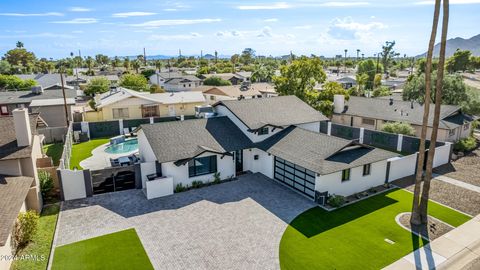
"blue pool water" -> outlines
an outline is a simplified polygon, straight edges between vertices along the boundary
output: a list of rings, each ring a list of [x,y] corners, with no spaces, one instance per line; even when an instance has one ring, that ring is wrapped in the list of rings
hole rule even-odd
[[[135,139],[130,139],[125,141],[125,142],[113,145],[108,146],[105,150],[105,152],[112,154],[118,154],[131,152],[137,150],[138,150],[138,141],[135,137]]]

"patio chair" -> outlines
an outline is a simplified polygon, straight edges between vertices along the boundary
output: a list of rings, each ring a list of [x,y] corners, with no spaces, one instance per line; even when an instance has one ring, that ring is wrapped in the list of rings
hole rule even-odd
[[[118,159],[114,159],[110,158],[110,162],[112,167],[118,167],[120,165]]]
[[[129,128],[123,128],[123,132],[126,137],[127,137],[131,136]]]
[[[137,136],[136,132],[133,131],[135,131],[137,127],[132,127],[131,129],[130,136],[135,137]]]

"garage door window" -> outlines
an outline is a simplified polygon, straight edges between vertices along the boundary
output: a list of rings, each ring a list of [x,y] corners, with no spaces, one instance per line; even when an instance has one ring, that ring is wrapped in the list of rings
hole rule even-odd
[[[279,181],[303,193],[312,198],[314,197],[315,191],[314,192],[315,184],[315,173],[309,170],[277,157],[275,157],[275,169],[274,178]]]

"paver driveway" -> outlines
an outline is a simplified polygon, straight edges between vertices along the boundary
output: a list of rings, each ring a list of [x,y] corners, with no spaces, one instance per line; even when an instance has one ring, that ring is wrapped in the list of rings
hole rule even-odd
[[[55,241],[56,246],[62,245],[128,228],[135,228],[154,267],[160,269],[279,269],[279,242],[288,223],[299,214],[315,205],[314,203],[260,174],[247,174],[234,181],[190,191],[148,201],[140,189],[106,194],[64,203],[60,218],[57,237]],[[119,256],[128,256],[128,254],[119,254]]]

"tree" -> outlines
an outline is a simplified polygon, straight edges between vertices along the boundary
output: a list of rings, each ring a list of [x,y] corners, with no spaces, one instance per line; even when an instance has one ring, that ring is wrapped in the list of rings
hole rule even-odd
[[[40,184],[40,188],[42,195],[42,196],[45,200],[46,197],[54,187],[53,179],[50,173],[44,170],[39,170],[38,173],[39,180]]]
[[[90,80],[85,89],[85,94],[90,95],[105,93],[105,92],[109,91],[110,87],[110,81],[105,77],[97,77]]]
[[[390,122],[392,123],[387,123],[382,126],[382,131],[397,134],[401,134],[405,135],[414,136],[415,134],[415,130],[409,123],[399,122]]]
[[[468,97],[466,100],[461,103],[462,109],[463,112],[467,114],[474,115],[480,115],[480,92],[477,90],[473,89],[470,87],[468,87],[466,92]]]
[[[385,86],[382,86],[375,88],[372,93],[373,98],[374,97],[389,96],[391,95],[391,92],[389,88]]]
[[[304,56],[292,61],[290,65],[281,66],[280,71],[280,76],[274,78],[274,84],[277,92],[281,95],[295,95],[305,101],[306,99],[306,94],[310,91],[312,91],[317,84],[322,83],[326,80],[326,75],[323,68],[323,64],[320,58],[316,57],[308,58]]]
[[[356,74],[356,77],[357,85],[355,92],[353,87],[350,92],[351,95],[358,96],[363,96],[365,87],[368,81],[368,74],[362,73],[364,74]]]
[[[378,73],[379,74],[375,74],[373,86],[374,89],[380,87],[381,85],[382,78],[382,74]]]
[[[16,48],[24,48],[24,46],[23,42],[19,41],[17,41],[16,46]]]
[[[147,91],[148,89],[148,83],[146,79],[143,75],[139,74],[126,74],[121,77],[121,79],[119,85],[126,88],[138,91]]]
[[[136,73],[139,73],[139,69],[141,66],[141,61],[137,59],[132,62],[132,67],[135,69]]]
[[[31,68],[36,60],[36,58],[33,52],[29,52],[24,48],[23,47],[23,43],[20,42],[22,46],[22,47],[17,47],[8,51],[7,52],[4,56],[4,58],[12,67],[17,68],[18,66],[19,71],[24,72],[31,71]]]
[[[253,63],[255,56],[255,50],[254,50],[251,48],[245,48],[242,52],[241,57],[240,55],[240,60],[244,65],[248,65],[252,63]]]
[[[14,90],[27,91],[31,89],[31,87],[36,85],[36,81],[35,81],[31,79],[23,80],[18,77],[14,75],[1,75],[0,73],[0,89],[5,90]]]
[[[272,79],[275,73],[274,69],[273,69],[269,66],[261,64],[260,65],[256,65],[254,70],[252,73],[251,78],[252,82],[270,82]]]
[[[157,84],[152,84],[150,87],[150,93],[164,93],[166,92],[165,89],[160,86],[156,85]]]
[[[467,93],[467,87],[464,82],[462,76],[458,74],[447,74],[443,80],[443,91],[442,89],[443,96],[442,100],[443,104],[452,105],[460,105],[467,101],[469,97]],[[416,76],[412,75],[405,84],[404,89],[402,95],[404,100],[415,100],[421,103],[425,102],[426,82],[425,74],[421,74]],[[435,100],[435,92],[437,81],[437,72],[432,72],[431,77],[433,78],[433,82],[431,86],[430,100]]]
[[[115,56],[111,63],[112,67],[115,68],[119,67],[121,63],[121,61],[118,56]]]
[[[470,62],[472,54],[471,51],[467,50],[463,50],[457,49],[452,57],[449,58],[446,63],[446,68],[449,73],[451,73],[459,71],[465,72],[470,66],[471,62]]]
[[[420,58],[416,63],[417,74],[421,74],[426,72],[426,66],[427,62],[426,58]],[[432,63],[431,72],[437,70],[438,66],[438,60],[434,59],[432,59]]]
[[[2,60],[0,60],[0,74],[10,74],[12,68],[8,61]]]
[[[330,117],[333,113],[334,103],[333,105],[334,95],[344,95],[346,100],[350,99],[348,91],[343,88],[342,85],[337,82],[328,82],[323,85],[323,89],[320,91],[311,90],[307,91],[306,95],[306,99],[304,101],[314,108],[322,112],[325,116]]]
[[[148,80],[150,77],[151,76],[157,73],[156,72],[154,69],[146,69],[142,71],[141,74]]]
[[[96,56],[95,54],[95,61],[96,61],[98,65],[103,66],[108,65],[108,64],[110,61],[109,57],[105,55],[101,54],[97,54]]]
[[[377,66],[375,62],[371,59],[370,59],[359,62],[357,70],[357,74],[366,74],[368,75],[368,79],[365,85],[365,89],[373,89]],[[379,63],[379,70],[382,70],[382,68]]]
[[[125,57],[123,64],[124,68],[128,71],[130,70],[130,59],[127,57]]]
[[[215,86],[226,86],[231,85],[231,82],[227,80],[225,80],[217,76],[212,76],[210,77],[205,79],[203,83],[204,85]]]
[[[400,53],[396,53],[393,49],[395,45],[395,41],[387,41],[386,40],[385,45],[382,46],[382,52],[381,54],[382,58],[382,62],[384,69],[384,73],[387,74],[388,74],[389,68],[392,61],[395,56],[396,58],[399,54]]]

